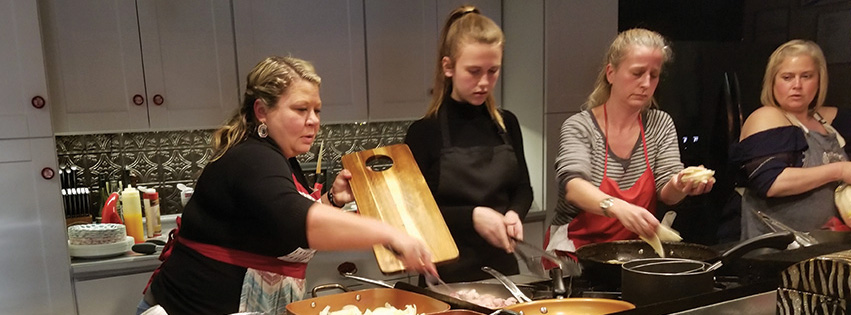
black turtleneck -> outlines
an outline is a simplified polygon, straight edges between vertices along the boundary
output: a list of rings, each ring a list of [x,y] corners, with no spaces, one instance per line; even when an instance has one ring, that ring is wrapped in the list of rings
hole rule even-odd
[[[442,104],[440,111],[446,111],[448,119],[448,128],[452,146],[459,147],[488,146],[497,146],[504,143],[498,132],[498,126],[491,118],[485,105],[475,106],[465,102],[458,102],[447,96]],[[440,120],[435,116],[416,121],[409,127],[405,142],[410,148],[433,195],[436,195],[440,177],[440,153],[443,148]],[[516,115],[506,110],[501,111],[508,137],[515,152],[522,176],[515,190],[506,192],[510,196],[511,204],[509,208],[517,212],[521,219],[525,218],[533,199],[526,161],[524,155],[521,131]],[[450,230],[472,230],[472,211],[475,205],[460,207],[451,207],[441,206],[441,211]],[[469,172],[487,172],[490,170],[482,169]],[[458,187],[455,189],[465,189],[465,187]]]

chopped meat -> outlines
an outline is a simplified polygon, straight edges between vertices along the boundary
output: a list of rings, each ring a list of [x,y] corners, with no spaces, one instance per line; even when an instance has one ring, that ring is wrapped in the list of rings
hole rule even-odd
[[[490,308],[501,308],[518,303],[517,301],[513,296],[505,299],[489,294],[480,294],[474,289],[463,289],[450,294],[450,296],[469,302]]]

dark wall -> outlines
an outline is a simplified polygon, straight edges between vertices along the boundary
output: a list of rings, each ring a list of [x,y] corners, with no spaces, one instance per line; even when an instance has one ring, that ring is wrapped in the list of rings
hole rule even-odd
[[[739,0],[619,0],[619,31],[637,27],[651,29],[665,35],[669,39],[675,41],[740,41],[742,37],[742,23],[743,1]]]
[[[814,41],[823,47],[828,60],[835,60],[841,49],[826,47],[831,44],[818,36],[825,31],[822,19],[828,14],[839,12],[851,13],[851,0],[619,0],[619,30],[641,27],[657,31],[670,40],[674,56],[672,63],[666,66],[656,93],[661,109],[669,113],[675,121],[680,139],[700,136],[700,143],[681,143],[682,161],[687,165],[703,164],[718,171],[716,178],[720,181],[710,195],[689,198],[672,208],[679,212],[674,228],[678,228],[687,241],[707,244],[728,241],[735,236],[738,220],[736,215],[739,205],[733,190],[735,167],[727,164],[727,145],[738,138],[738,134],[731,134],[725,120],[728,113],[722,100],[723,77],[734,75],[737,79],[738,90],[737,97],[743,119],[760,106],[759,97],[767,59],[776,47],[790,39],[805,39]],[[828,62],[829,82],[826,106],[851,107],[851,61],[843,61]],[[831,25],[841,32],[851,29],[851,25]],[[847,39],[846,47],[851,46],[851,38]]]

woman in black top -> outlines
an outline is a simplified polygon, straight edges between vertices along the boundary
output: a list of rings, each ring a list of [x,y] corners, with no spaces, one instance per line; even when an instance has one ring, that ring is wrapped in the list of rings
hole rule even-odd
[[[437,267],[443,280],[453,282],[483,280],[489,276],[480,270],[482,266],[490,266],[506,274],[519,273],[517,261],[513,255],[514,245],[512,238],[523,239],[522,221],[531,206],[532,192],[523,151],[522,137],[517,119],[512,113],[497,108],[492,93],[500,72],[504,35],[497,25],[472,6],[462,6],[451,13],[442,31],[433,98],[425,117],[410,126],[405,141],[409,146],[426,180],[459,249],[460,259]]]
[[[377,244],[383,244],[396,251],[408,270],[436,274],[429,251],[422,242],[382,222],[340,211],[338,207],[354,199],[347,181],[352,174],[344,169],[324,196],[309,190],[295,157],[309,150],[318,131],[321,102],[319,95],[320,79],[307,61],[289,57],[269,57],[259,63],[248,75],[244,102],[228,123],[213,134],[213,156],[198,180],[194,194],[184,209],[179,233],[163,252],[164,262],[154,275],[139,308],[139,312],[158,303],[170,314],[225,314],[249,311],[283,315],[287,303],[303,298],[306,264],[317,250],[368,249]]]

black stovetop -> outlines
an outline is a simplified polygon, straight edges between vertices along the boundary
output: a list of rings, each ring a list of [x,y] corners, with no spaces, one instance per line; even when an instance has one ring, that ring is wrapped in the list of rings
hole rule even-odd
[[[826,254],[851,249],[851,243],[833,243],[829,244],[819,244],[809,247],[790,250],[756,253],[748,255],[729,264],[716,271],[714,290],[710,293],[638,307],[634,310],[622,312],[617,314],[667,314],[686,310],[774,290],[779,286],[779,276],[782,271],[800,261]],[[569,297],[592,297],[616,299],[621,299],[620,287],[610,285],[605,281],[596,280],[594,274],[584,274],[578,277],[565,277],[563,281],[569,293]],[[551,298],[552,281],[539,281],[531,284],[538,290],[535,295],[536,299]]]

